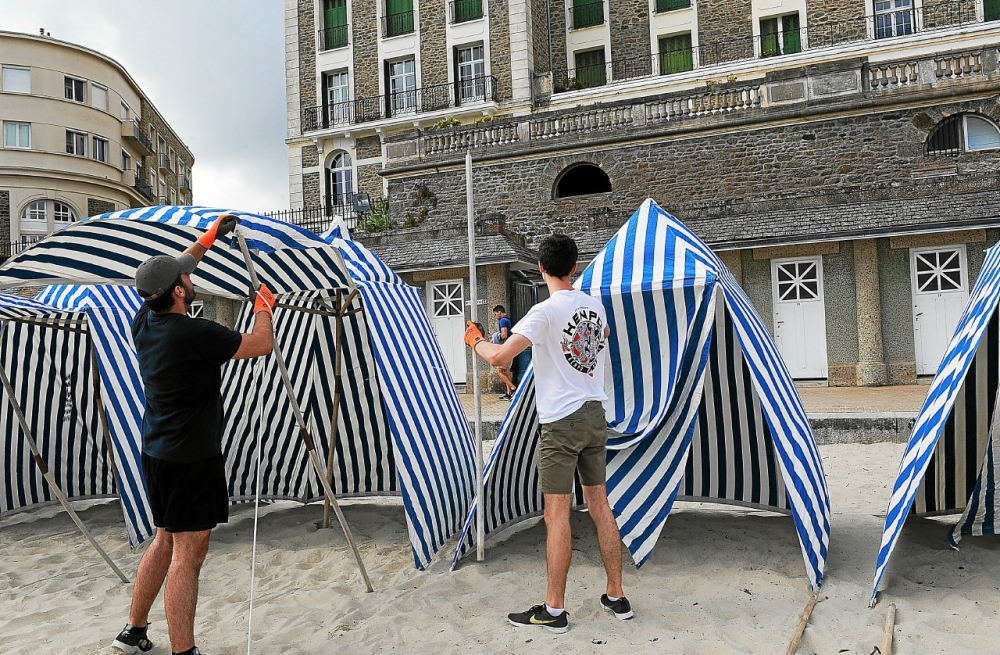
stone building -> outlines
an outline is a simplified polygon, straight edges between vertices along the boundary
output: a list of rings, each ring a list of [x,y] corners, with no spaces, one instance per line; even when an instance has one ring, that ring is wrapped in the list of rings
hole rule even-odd
[[[547,233],[564,232],[578,238],[584,266],[646,197],[652,197],[720,252],[767,322],[794,377],[834,385],[909,384],[934,373],[983,259],[983,250],[1000,240],[1000,3],[996,0],[641,0],[286,0],[290,185],[296,206],[321,205],[343,191],[386,196],[395,227],[371,246],[425,289],[432,318],[442,278],[456,294],[464,276],[455,255],[465,249],[465,154],[473,154],[474,211],[485,235],[492,225],[507,244],[530,251]],[[530,255],[497,265],[512,305],[518,276],[529,276]]]
[[[3,72],[0,87],[0,118],[3,124],[3,140],[0,152],[0,252],[2,256],[79,219],[114,210],[161,204],[192,204],[191,170],[195,157],[121,64],[96,51],[49,37],[0,31],[0,66]]]

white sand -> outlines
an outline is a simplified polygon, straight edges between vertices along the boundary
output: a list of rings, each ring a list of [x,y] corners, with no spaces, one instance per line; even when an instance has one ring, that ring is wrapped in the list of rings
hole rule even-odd
[[[506,612],[525,609],[544,598],[544,528],[537,524],[489,547],[484,564],[468,558],[456,572],[449,572],[450,550],[425,573],[413,569],[402,509],[399,503],[369,502],[344,506],[377,592],[367,595],[341,531],[315,529],[323,508],[282,503],[267,509],[260,522],[253,653],[622,653],[783,653],[809,594],[801,554],[789,516],[702,504],[681,503],[670,518],[650,560],[637,572],[626,557],[625,585],[637,615],[632,621],[619,622],[598,607],[604,579],[592,525],[584,512],[573,515],[574,548],[568,595],[571,629],[564,635],[507,625]],[[878,607],[869,611],[867,603],[885,507],[903,446],[897,444],[823,446],[822,450],[833,501],[833,534],[825,584],[798,653],[870,655],[879,643],[889,601],[898,606],[895,653],[996,653],[1000,621],[1000,540],[967,537],[960,553],[944,545],[945,522],[910,519],[896,551]],[[120,583],[59,507],[48,507],[0,519],[0,654],[108,653],[110,641],[126,620],[132,586]],[[203,573],[196,629],[199,646],[209,655],[245,654],[253,509],[238,508],[231,523],[217,530]],[[118,502],[83,503],[82,519],[130,577],[140,557],[128,551]],[[156,654],[169,653],[161,596],[153,608],[151,633]]]

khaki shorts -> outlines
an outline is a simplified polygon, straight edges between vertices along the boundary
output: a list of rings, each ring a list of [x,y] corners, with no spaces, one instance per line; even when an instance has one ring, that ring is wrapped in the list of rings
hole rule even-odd
[[[542,424],[538,464],[542,494],[572,494],[574,486],[574,471],[578,471],[583,486],[594,486],[606,483],[606,452],[607,430],[603,405],[598,401],[587,401],[580,409],[566,417],[552,423]]]

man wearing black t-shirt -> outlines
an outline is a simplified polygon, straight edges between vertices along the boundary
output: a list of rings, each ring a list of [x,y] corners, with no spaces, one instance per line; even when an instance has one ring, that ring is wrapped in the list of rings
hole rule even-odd
[[[258,292],[254,309],[254,326],[251,334],[238,333],[212,321],[187,317],[187,311],[196,295],[189,276],[216,238],[234,230],[238,219],[231,215],[220,216],[207,233],[178,257],[154,256],[142,264],[136,271],[136,289],[145,301],[131,326],[146,399],[142,428],[142,464],[156,535],[141,559],[135,582],[128,624],[114,641],[113,650],[129,655],[154,647],[146,635],[149,611],[166,578],[164,603],[172,652],[177,655],[198,655],[193,629],[200,569],[208,550],[211,531],[218,523],[228,522],[228,491],[221,446],[222,430],[221,366],[228,360],[260,356],[271,352],[273,294],[263,285]]]

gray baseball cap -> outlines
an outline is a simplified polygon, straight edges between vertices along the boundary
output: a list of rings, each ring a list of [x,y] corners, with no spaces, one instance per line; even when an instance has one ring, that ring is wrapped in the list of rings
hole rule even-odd
[[[198,262],[191,254],[183,254],[178,257],[163,255],[154,256],[148,259],[137,268],[135,276],[135,286],[140,296],[146,300],[153,300],[168,292],[179,275],[183,273],[190,273],[194,271]]]

